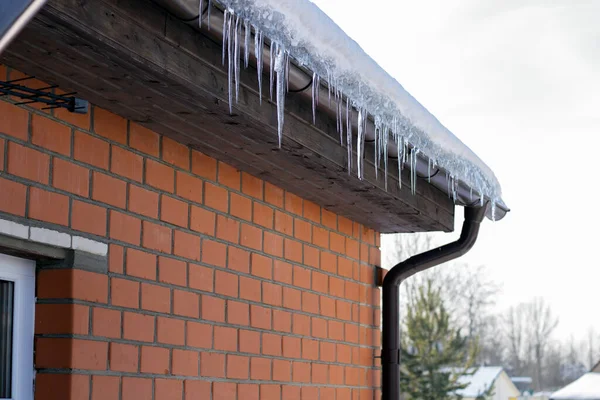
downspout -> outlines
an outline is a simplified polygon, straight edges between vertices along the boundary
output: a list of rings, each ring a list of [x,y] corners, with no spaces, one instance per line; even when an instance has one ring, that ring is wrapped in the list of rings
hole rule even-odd
[[[414,256],[398,264],[388,271],[383,282],[382,350],[381,354],[382,366],[382,400],[401,400],[400,385],[399,386],[400,371],[400,284],[407,278],[417,273],[460,257],[467,253],[474,245],[478,235],[480,224],[485,216],[487,205],[483,207],[465,207],[464,214],[464,221],[460,237],[457,241],[439,247]]]

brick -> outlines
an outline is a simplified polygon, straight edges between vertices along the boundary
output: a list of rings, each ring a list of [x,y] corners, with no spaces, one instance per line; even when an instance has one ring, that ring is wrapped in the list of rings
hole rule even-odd
[[[246,197],[240,195],[235,193],[230,193],[230,215],[249,221],[253,220],[252,219],[252,201]]]
[[[68,226],[69,212],[69,198],[63,195],[39,189],[35,187],[31,187],[29,193],[29,218],[48,222],[65,226]]]
[[[305,200],[304,202],[304,206],[303,213],[304,217],[316,223],[321,223],[321,208],[317,205],[314,203]]]
[[[263,297],[262,299],[263,303],[274,306],[282,306],[282,288],[280,285],[274,284],[267,282],[262,282],[262,291]]]
[[[351,347],[347,345],[338,343],[337,345],[336,343],[336,351],[337,361],[338,363],[349,364],[352,362],[352,358]]]
[[[319,314],[319,296],[315,294],[307,292],[302,292],[302,310],[309,313],[315,314]]]
[[[257,302],[261,302],[261,282],[255,279],[242,276],[241,275],[239,284],[240,286],[240,291],[239,296],[243,299]]]
[[[329,276],[319,272],[313,271],[312,274],[312,290],[322,293],[328,293],[329,289]]]
[[[367,244],[363,243],[361,243],[360,246],[360,261],[362,261],[364,263],[368,263],[369,261],[369,248]]]
[[[285,210],[302,217],[303,204],[303,200],[299,197],[289,192],[285,192]]]
[[[157,264],[157,259],[155,255],[145,252],[130,248],[126,252],[126,270],[128,275],[150,280],[156,280]]]
[[[358,301],[358,298],[353,296],[348,296],[348,292],[349,288],[359,288],[355,283],[348,281],[344,281],[338,278],[330,277],[330,286],[329,293],[333,296],[340,297],[344,297],[348,299]]]
[[[339,257],[337,258],[338,270],[338,274],[341,276],[346,277],[351,279],[353,276],[353,264],[351,260],[343,257]]]
[[[177,319],[161,317],[157,317],[157,341],[161,343],[171,344],[176,345],[184,345],[185,341],[185,321]]]
[[[345,244],[345,237],[333,232],[330,232],[330,240],[329,238],[330,246],[330,250],[340,254],[344,254],[346,253]]]
[[[354,343],[358,343],[358,339],[359,333],[358,325],[348,324],[344,324],[345,337],[345,341],[347,342]]]
[[[138,368],[138,364],[139,350],[137,346],[117,343],[109,343],[109,354],[110,368],[112,371],[127,372],[137,372]]]
[[[186,286],[186,270],[187,270],[185,262],[160,256],[158,258],[158,280],[163,283],[166,283],[181,286]]]
[[[217,238],[233,243],[237,244],[239,241],[239,237],[240,229],[239,222],[233,219],[221,215],[217,215],[217,232],[216,234]]]
[[[217,270],[215,278],[215,292],[219,294],[231,297],[238,297],[238,277],[237,275]]]
[[[293,266],[293,284],[301,288],[307,289],[311,289],[311,272],[309,269],[298,266]]]
[[[270,330],[271,328],[271,309],[255,305],[250,305],[250,316],[251,326],[255,328]]]
[[[296,310],[301,310],[301,293],[299,290],[286,287],[283,287],[283,307]]]
[[[141,349],[141,363],[140,370],[142,373],[163,374],[169,374],[169,349],[160,347],[142,346]]]
[[[283,357],[288,358],[301,358],[301,339],[299,338],[288,336],[283,336]]]
[[[28,137],[29,113],[22,108],[0,100],[0,133],[1,133],[26,141]],[[4,80],[4,77],[0,76],[0,80]]]
[[[35,345],[35,364],[37,368],[67,368],[91,370],[106,370],[108,357],[108,343],[97,341],[67,338],[42,338],[36,338]]]
[[[161,220],[172,224],[187,228],[188,224],[188,213],[189,205],[184,202],[168,196],[163,195],[161,198]]]
[[[44,116],[37,114],[32,114],[31,124],[32,138],[32,142],[33,144],[63,155],[70,156],[71,144],[71,128],[58,122],[52,120]]]
[[[244,172],[242,175],[242,192],[248,195],[263,201],[263,181],[255,177]]]
[[[344,340],[344,325],[343,323],[339,321],[329,320],[328,323],[328,335],[329,339],[341,341]]]
[[[67,398],[71,400],[88,400],[90,395],[90,380],[88,375],[70,374],[61,374],[37,373],[35,379],[36,394],[35,399],[52,400],[62,400]],[[107,400],[117,400],[117,398],[111,397],[112,393],[108,393]],[[118,395],[118,386],[117,388],[117,397]]]
[[[199,152],[192,150],[192,173],[211,180],[216,182],[217,161],[213,158],[207,156]]]
[[[203,203],[203,181],[187,173],[179,171],[176,171],[176,194],[179,196],[194,202],[199,203]]]
[[[190,288],[209,292],[213,292],[213,269],[193,264],[189,264],[189,286]]]
[[[327,320],[320,318],[313,317],[311,321],[312,329],[311,333],[313,337],[325,339],[328,337],[327,332]]]
[[[302,241],[308,242],[310,243],[312,238],[311,231],[311,224],[305,221],[295,217],[294,222],[294,237]]]
[[[220,322],[225,322],[225,301],[221,299],[214,297],[203,295],[202,298],[202,319],[211,321]]]
[[[206,381],[186,380],[184,382],[185,400],[209,399],[211,395],[211,382]]]
[[[157,378],[155,381],[155,387],[154,400],[181,400],[183,391],[183,385],[181,380],[173,379],[168,379]]]
[[[285,311],[277,310],[273,310],[273,330],[283,332],[291,332],[291,313]]]
[[[274,220],[274,211],[271,207],[264,205],[260,203],[254,202],[253,218],[253,222],[266,228],[271,229],[273,228]]]
[[[199,354],[195,351],[174,349],[172,353],[172,375],[193,376],[198,376],[198,360]]]
[[[110,210],[109,220],[110,237],[116,240],[125,242],[136,245],[140,245],[141,221],[138,219],[122,213]]]
[[[144,220],[142,224],[143,228],[142,246],[149,249],[159,251],[163,253],[171,253],[172,235],[172,231],[170,228],[157,224],[152,223]]]
[[[91,400],[119,400],[120,382],[120,378],[116,376],[106,376],[98,375],[92,377],[92,387]],[[36,387],[39,382],[39,374],[36,378]]]
[[[338,228],[339,232],[345,235],[349,236],[353,236],[353,222],[350,220],[344,217],[340,216],[338,216]]]
[[[334,213],[325,209],[322,209],[321,221],[323,225],[333,230],[337,230],[337,215]]]
[[[271,380],[271,370],[272,364],[271,360],[263,358],[253,357],[251,360],[250,368],[251,370],[251,379],[256,380]]]
[[[265,201],[270,204],[278,208],[284,208],[284,191],[280,188],[265,181],[265,187],[264,191]]]
[[[289,284],[292,284],[293,276],[293,272],[292,265],[288,263],[279,260],[275,260],[273,267],[273,279],[276,281]]]
[[[190,229],[208,235],[213,236],[215,235],[216,217],[215,213],[202,208],[191,205]]]
[[[130,125],[129,146],[139,151],[153,156],[158,157],[159,153],[159,135],[151,130],[138,124],[131,122]]]
[[[146,169],[145,174],[145,180],[146,184],[163,191],[171,193],[174,193],[175,175],[173,168],[153,160],[146,159],[145,165]]]
[[[322,296],[319,297],[320,305],[320,311],[321,315],[333,318],[337,317],[336,316],[336,300],[328,297]]]
[[[273,362],[273,380],[283,382],[291,382],[291,365],[292,365],[291,361],[274,359]]]
[[[247,353],[260,354],[260,346],[261,340],[259,332],[240,329],[239,332],[239,351],[243,353]]]
[[[223,212],[228,212],[228,191],[221,187],[216,186],[208,182],[205,182],[204,191],[204,204],[209,207]]]
[[[246,224],[242,223],[241,226],[241,236],[240,245],[261,251],[262,249],[262,229]]]
[[[140,156],[132,152],[117,146],[112,145],[111,148],[111,172],[125,177],[138,182],[141,182],[143,177],[143,158]]]
[[[312,243],[317,246],[324,249],[329,249],[329,232],[327,229],[316,226],[312,226]]]
[[[141,285],[141,305],[142,309],[163,313],[170,313],[170,289],[166,287],[143,283]]]
[[[283,257],[283,247],[284,239],[282,236],[266,231],[264,233],[264,252],[272,256],[279,257]]]
[[[259,384],[238,384],[238,395],[237,400],[259,400]]]
[[[237,351],[238,343],[238,332],[236,328],[226,327],[214,326],[214,336],[213,343],[214,349],[226,351],[233,352]]]
[[[311,366],[309,362],[304,362],[294,361],[292,367],[292,378],[293,382],[300,383],[310,383],[311,375]]]
[[[303,247],[303,260],[305,265],[310,266],[314,268],[320,268],[320,252],[317,247],[309,246],[305,244]]]
[[[162,159],[166,162],[174,165],[180,168],[188,170],[190,169],[190,149],[186,146],[171,139],[163,136],[162,139]]]
[[[41,304],[39,303],[35,305],[35,334],[68,334],[87,335],[89,322],[89,307],[76,304]]]
[[[371,267],[367,265],[361,265],[360,268],[360,281],[363,283],[369,284],[370,285],[374,283],[374,268]]]
[[[93,172],[92,179],[92,198],[97,201],[115,206],[121,208],[125,208],[127,195],[127,186],[126,182],[98,172]]]
[[[173,254],[181,257],[198,261],[200,260],[200,237],[195,235],[189,234],[175,229],[174,234],[174,243]]]
[[[108,169],[109,165],[109,144],[105,141],[87,134],[80,131],[75,131],[74,138],[74,159],[103,169]]]
[[[108,295],[108,275],[75,269],[57,269],[53,270],[43,270],[38,273],[38,277],[37,298],[64,298],[81,300],[99,303],[106,303]]]
[[[202,240],[202,262],[211,265],[224,268],[226,267],[227,251],[226,245],[207,239]]]
[[[130,312],[123,312],[123,338],[126,339],[145,342],[154,342],[154,328],[155,318],[152,316]]]
[[[312,380],[311,378],[312,383],[323,384],[328,383],[329,377],[329,366],[325,364],[319,364],[313,363],[312,366]]]
[[[92,331],[94,336],[113,338],[120,338],[121,334],[121,311],[102,308],[94,308],[92,314]]]
[[[298,386],[284,385],[282,387],[282,398],[288,400],[301,400],[301,387]],[[340,397],[340,400],[344,399]]]
[[[273,356],[282,356],[282,336],[268,333],[263,333],[262,342],[263,343],[262,350],[263,354]]]
[[[239,191],[241,183],[240,171],[233,167],[225,163],[219,162],[218,165],[218,182],[223,185],[235,190]]]
[[[187,321],[186,326],[186,345],[189,347],[201,348],[212,349],[213,330],[213,326],[208,324],[201,323],[189,321]]]
[[[336,358],[336,347],[335,343],[327,342],[321,342],[319,343],[320,351],[320,359],[321,361],[330,362],[335,362]]]
[[[244,250],[240,249],[236,247],[228,246],[228,261],[227,268],[233,270],[240,272],[246,273],[250,273],[250,253]]]
[[[156,219],[158,216],[158,209],[159,197],[158,193],[151,191],[135,185],[129,185],[129,195],[128,210],[148,217]]]
[[[36,150],[29,148],[13,142],[8,142],[8,154],[7,152],[8,165],[7,169],[9,173],[26,179],[36,181],[47,185],[49,178],[49,156]]]
[[[249,359],[248,357],[233,355],[227,355],[227,370],[226,375],[228,379],[248,379],[249,375]]]
[[[6,212],[14,215],[25,216],[26,199],[27,191],[27,187],[19,183],[4,179],[5,178],[0,178],[0,193],[4,193],[0,198],[0,211]]]
[[[346,375],[345,381],[346,385],[357,386],[361,385],[360,384],[360,370],[359,368],[351,367],[346,367],[345,372],[345,377]]]
[[[334,365],[330,365],[329,368],[329,383],[333,385],[343,385],[344,383],[344,372],[345,368],[342,366]],[[329,356],[328,359],[330,358]]]
[[[284,254],[285,259],[296,262],[300,263],[302,262],[303,252],[302,243],[297,241],[285,238],[284,243],[284,248],[285,256]]]
[[[225,382],[214,382],[214,391],[213,400],[220,400],[237,399],[237,384],[233,383]]]
[[[320,266],[323,271],[329,272],[337,275],[337,257],[335,254],[328,252],[324,251],[320,253]]]
[[[110,280],[111,286],[110,295],[111,293],[111,304],[117,306],[131,308],[139,308],[139,299],[140,283],[118,278],[113,278]]]
[[[249,305],[235,301],[227,300],[227,324],[249,326]]]
[[[223,378],[225,377],[225,356],[222,354],[213,353],[209,353],[201,352],[200,375],[208,377]]]
[[[302,358],[310,360],[318,360],[319,348],[319,342],[316,340],[306,338],[302,338]]]
[[[4,169],[5,150],[5,139],[0,139],[0,171],[3,171]]]
[[[152,400],[152,379],[148,378],[126,377],[122,377],[122,385],[121,400]]]
[[[88,197],[89,193],[89,170],[85,168],[58,158],[54,158],[53,163],[53,186],[59,189],[84,197]]]
[[[177,315],[187,316],[193,318],[199,318],[200,309],[199,306],[199,295],[195,293],[174,289],[173,292],[173,313]]]
[[[94,130],[98,135],[103,136],[113,141],[123,144],[127,144],[127,120],[106,110],[94,106],[93,114],[94,116]]]
[[[359,260],[359,242],[355,240],[347,237],[345,238],[345,242],[346,252],[347,256],[352,258],[355,260]]]
[[[251,259],[251,271],[252,275],[253,275],[267,279],[272,279],[272,259],[252,252]]]
[[[71,228],[76,230],[93,234],[100,236],[106,236],[107,232],[107,213],[106,209],[95,205],[74,200],[72,204],[71,219]]]

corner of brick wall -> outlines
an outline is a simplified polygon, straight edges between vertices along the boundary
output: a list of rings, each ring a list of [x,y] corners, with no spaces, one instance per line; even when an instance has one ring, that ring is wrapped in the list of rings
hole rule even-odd
[[[108,274],[76,269],[40,269],[38,273],[35,334],[36,400],[107,400],[234,399],[378,399],[380,374],[377,356],[380,343],[380,295],[375,283],[380,258],[379,234],[276,187],[96,106],[86,115],[14,105],[14,99],[0,100],[0,216],[19,221],[35,221],[38,225],[108,243]],[[0,79],[21,77],[19,72],[0,66]],[[25,81],[34,88],[46,85],[41,82]]]

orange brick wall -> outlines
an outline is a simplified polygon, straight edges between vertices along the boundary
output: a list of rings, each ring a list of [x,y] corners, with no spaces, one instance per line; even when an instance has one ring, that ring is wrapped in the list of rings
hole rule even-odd
[[[380,259],[378,234],[303,199],[102,109],[94,107],[88,115],[15,106],[9,98],[0,104],[0,217],[19,221],[34,220],[46,227],[109,243],[108,275],[75,269],[43,269],[38,272],[35,355],[37,400],[158,400],[221,399],[263,400],[296,399],[374,399],[378,396],[379,310],[379,289],[374,285],[375,267]],[[0,78],[20,76],[17,72],[0,66]],[[35,87],[44,83],[27,82]]]

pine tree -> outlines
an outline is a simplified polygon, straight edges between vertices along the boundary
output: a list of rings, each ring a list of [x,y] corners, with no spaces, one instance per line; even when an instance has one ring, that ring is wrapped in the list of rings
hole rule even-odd
[[[401,370],[400,385],[408,400],[434,400],[457,399],[456,391],[466,386],[458,382],[458,378],[462,375],[474,372],[471,367],[477,353],[477,345],[467,340],[454,325],[443,301],[440,288],[435,286],[433,280],[429,279],[425,281],[423,285],[415,288],[408,301],[401,344],[402,365]]]

